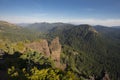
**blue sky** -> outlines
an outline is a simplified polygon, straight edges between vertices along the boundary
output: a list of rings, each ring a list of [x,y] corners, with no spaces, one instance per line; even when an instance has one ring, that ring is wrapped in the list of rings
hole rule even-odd
[[[0,0],[0,20],[3,20],[8,21],[14,23],[26,23],[43,22],[62,22],[78,24],[91,24],[95,25],[98,24],[111,26],[116,25],[114,26],[120,25],[120,0]]]

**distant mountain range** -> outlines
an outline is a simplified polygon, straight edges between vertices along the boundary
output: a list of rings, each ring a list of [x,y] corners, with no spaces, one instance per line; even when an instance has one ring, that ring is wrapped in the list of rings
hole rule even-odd
[[[31,30],[34,30],[42,32],[46,32],[51,29],[55,27],[60,26],[60,27],[63,26],[70,26],[72,24],[59,23],[49,23],[43,22],[45,23],[36,23],[27,25],[26,27]]]

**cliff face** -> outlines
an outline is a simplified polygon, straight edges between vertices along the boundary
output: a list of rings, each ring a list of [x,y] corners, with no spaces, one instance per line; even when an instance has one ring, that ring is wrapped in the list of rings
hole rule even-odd
[[[38,41],[27,44],[26,43],[26,47],[34,50],[41,53],[45,54],[45,56],[50,56],[50,53],[48,44],[47,40],[43,40],[45,39]]]
[[[59,37],[57,37],[54,39],[53,40],[50,45],[49,47],[50,49],[51,55],[50,55],[53,60],[55,61],[55,65],[56,67],[60,67],[61,66],[60,61],[61,48],[61,44],[59,42]]]
[[[31,49],[40,53],[43,53],[45,56],[50,57],[51,57],[51,59],[55,62],[55,66],[63,69],[65,66],[66,65],[61,65],[60,62],[61,46],[61,45],[59,41],[59,37],[57,37],[51,41],[50,45],[49,46],[47,40],[43,39],[39,41],[34,42],[26,44],[26,47]]]
[[[60,61],[60,57],[61,49],[61,44],[59,42],[59,38],[57,37],[54,39],[53,40],[50,45],[49,47],[50,49],[51,54],[51,58],[55,61]]]

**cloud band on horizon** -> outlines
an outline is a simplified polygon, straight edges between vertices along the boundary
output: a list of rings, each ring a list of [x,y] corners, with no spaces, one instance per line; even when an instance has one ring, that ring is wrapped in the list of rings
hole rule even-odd
[[[68,23],[77,24],[84,24],[97,25],[112,26],[120,26],[120,19],[89,19],[91,18],[87,19],[80,19],[82,18],[78,19],[79,18],[75,19],[61,18],[52,18],[54,19],[50,18],[46,18],[41,16],[41,19],[39,16],[38,18],[33,16],[33,17],[18,16],[10,16],[4,17],[0,16],[0,20],[7,21],[13,23],[28,23],[43,22],[47,22],[51,23],[58,22]]]

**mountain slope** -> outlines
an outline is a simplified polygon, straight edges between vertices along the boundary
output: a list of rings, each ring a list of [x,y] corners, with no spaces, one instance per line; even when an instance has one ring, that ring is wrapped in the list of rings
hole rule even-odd
[[[8,41],[8,43],[4,43],[4,48],[1,43],[2,49],[9,54],[12,52],[13,53],[24,53],[22,54],[21,54],[23,59],[27,59],[28,64],[27,62],[23,60],[22,64],[18,59],[18,62],[20,62],[19,66],[16,60],[15,60],[9,56],[7,58],[10,60],[5,64],[10,65],[5,67],[9,68],[12,64],[18,68],[17,70],[23,71],[20,69],[25,68],[30,68],[30,66],[32,70],[32,66],[35,67],[35,66],[39,68],[39,70],[47,70],[49,66],[50,67],[56,71],[57,73],[57,69],[52,68],[52,65],[51,60],[49,63],[49,59],[52,59],[55,64],[56,67],[59,67],[63,69],[66,67],[65,71],[70,71],[80,78],[81,79],[88,79],[95,78],[95,80],[101,80],[106,75],[110,74],[110,79],[113,80],[118,80],[120,75],[119,71],[120,65],[120,63],[117,62],[120,61],[120,50],[119,29],[103,27],[95,27],[88,25],[75,25],[59,23],[51,23],[53,24],[46,23],[42,23],[42,25],[37,23],[38,26],[33,30],[34,26],[29,27],[29,30],[25,28],[20,27],[10,23],[2,21],[0,21],[0,41]],[[43,33],[48,34],[46,35],[37,33],[42,31],[43,29]],[[46,39],[37,40],[40,38],[44,38],[40,35],[44,36]],[[45,54],[50,56],[48,57],[42,55],[40,54]],[[63,76],[64,72],[60,72],[59,74],[63,73],[62,74]],[[9,41],[15,42],[13,43],[9,43]],[[24,47],[26,51],[27,52],[24,52]],[[31,40],[27,42],[25,40]],[[29,61],[30,62],[32,63],[30,65]],[[5,68],[3,67],[1,66],[1,68]],[[23,50],[22,52],[19,51]],[[27,48],[25,46],[26,44]],[[8,62],[10,61],[12,61],[12,62]],[[14,54],[13,55],[15,58]],[[24,75],[26,74],[21,74]]]
[[[71,24],[57,23],[48,23],[44,22],[42,23],[34,23],[27,26],[28,29],[37,31],[42,32],[47,32],[53,28],[55,27],[59,27],[57,26],[61,27],[69,25],[70,27]]]
[[[66,45],[72,48],[72,53],[74,53],[74,51],[78,51],[79,54],[76,57],[74,54],[70,55],[71,54],[65,54],[68,53],[65,48],[64,55],[68,56],[72,56],[65,61],[68,61],[72,59],[75,62],[69,66],[73,66],[79,71],[81,71],[81,67],[85,67],[86,65],[85,71],[90,71],[90,73],[88,72],[90,74],[94,73],[99,75],[102,71],[103,70],[105,70],[109,72],[112,79],[116,79],[118,78],[114,76],[116,75],[120,75],[118,71],[119,71],[120,65],[117,61],[120,61],[120,53],[119,48],[120,50],[120,45],[117,45],[116,42],[112,41],[112,38],[107,39],[109,38],[104,37],[104,33],[103,35],[102,32],[97,31],[97,29],[95,30],[92,26],[88,25],[81,25],[77,26],[69,27],[58,29],[60,28],[56,27],[50,31],[51,32],[47,35],[51,37],[58,36],[60,37],[60,42],[64,45]],[[82,63],[80,59],[81,58],[82,58],[83,56],[85,60],[84,59]],[[78,59],[77,62],[75,60],[77,59]],[[83,62],[85,61],[86,63]],[[113,39],[115,39],[114,37]],[[83,51],[83,55],[82,53]],[[69,63],[71,63],[70,61]]]
[[[36,39],[39,35],[39,33],[31,31],[25,28],[20,27],[14,24],[9,23],[4,21],[0,21],[0,39],[4,41],[8,40],[13,41],[27,40],[31,40]]]
[[[120,40],[120,35],[119,37],[120,33],[120,28],[114,27],[109,27],[97,25],[93,27],[100,33],[106,37],[110,39],[115,40]],[[119,41],[117,41],[117,42],[118,42]]]

